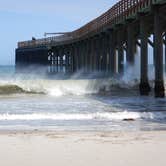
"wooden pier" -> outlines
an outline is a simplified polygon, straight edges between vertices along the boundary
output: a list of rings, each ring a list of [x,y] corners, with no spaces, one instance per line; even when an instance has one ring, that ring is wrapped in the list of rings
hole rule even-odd
[[[164,91],[163,54],[163,45],[166,45],[166,0],[121,0],[107,11],[99,17],[93,20],[84,26],[72,32],[53,37],[44,38],[39,40],[34,39],[29,41],[19,42],[16,51],[16,69],[27,68],[32,65],[49,67],[49,73],[59,73],[63,72],[68,73],[74,73],[80,70],[84,73],[96,72],[100,72],[112,75],[113,76],[118,74],[123,76],[124,70],[124,59],[126,59],[126,64],[131,66],[135,63],[135,55],[137,52],[137,48],[140,47],[140,72],[141,70],[140,79],[140,95],[148,95],[151,89],[148,77],[148,44],[153,48],[153,55],[155,71],[155,80],[154,89],[156,97],[164,97],[165,95]]]

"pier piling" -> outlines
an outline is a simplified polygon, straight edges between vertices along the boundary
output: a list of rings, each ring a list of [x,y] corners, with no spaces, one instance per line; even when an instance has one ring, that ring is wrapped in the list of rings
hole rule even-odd
[[[154,12],[154,48],[155,64],[155,96],[158,97],[164,97],[165,95],[164,90],[165,92],[164,83],[163,66],[163,36],[162,25],[160,15],[159,9],[157,6]]]
[[[140,73],[141,78],[140,81],[140,94],[143,95],[148,95],[150,91],[150,86],[148,80],[148,37],[147,26],[148,26],[146,22],[145,18],[141,18],[140,21],[140,31],[141,47],[141,64],[140,62],[141,67],[139,68],[141,68]]]

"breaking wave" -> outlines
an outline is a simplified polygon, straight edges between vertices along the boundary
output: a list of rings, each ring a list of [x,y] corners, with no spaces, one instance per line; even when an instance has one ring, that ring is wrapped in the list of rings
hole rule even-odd
[[[32,121],[33,120],[73,120],[108,120],[112,121],[131,120],[142,120],[140,119],[149,120],[161,120],[166,119],[166,114],[163,112],[141,112],[143,113],[137,112],[132,112],[122,111],[124,112],[119,112],[103,113],[99,112],[95,113],[89,113],[85,114],[81,113],[72,113],[68,114],[62,113],[41,113],[23,114],[0,114],[0,121],[9,120],[9,121],[20,120]]]
[[[17,79],[13,80],[0,80],[0,94],[2,95],[9,94],[22,93],[45,94],[49,95],[54,96],[75,95],[81,95],[96,94],[102,92],[108,92],[112,90],[110,89],[121,88],[131,88],[131,86],[135,85],[139,82],[135,81],[131,83],[133,84],[125,84],[125,82],[116,80],[117,79],[83,79],[85,80],[77,79],[62,80],[36,79],[30,79],[26,80],[22,79]]]
[[[17,74],[9,75],[11,74],[0,73],[1,78],[0,81],[0,94],[26,93],[36,93],[45,94],[58,97],[60,96],[69,95],[79,95],[96,94],[102,92],[111,92],[112,90],[119,89],[117,90],[126,89],[138,89],[139,81],[140,77],[139,76],[139,71],[136,66],[136,68],[130,67],[128,67],[126,71],[124,76],[115,78],[110,77],[104,78],[97,73],[91,73],[87,76],[85,77],[89,79],[82,79],[82,73],[78,72],[71,76],[66,79],[66,77],[58,75],[54,75],[50,78],[45,75],[41,74],[26,73],[22,74]],[[154,79],[150,77],[150,82],[153,86]]]

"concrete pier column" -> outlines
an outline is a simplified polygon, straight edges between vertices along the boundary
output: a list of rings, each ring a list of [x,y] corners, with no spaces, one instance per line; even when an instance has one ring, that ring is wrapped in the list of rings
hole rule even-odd
[[[91,38],[90,41],[90,46],[89,50],[90,48],[89,53],[89,71],[92,72],[93,70],[93,38]]]
[[[154,48],[155,64],[155,97],[164,97],[165,95],[164,83],[163,68],[163,41],[162,30],[162,26],[161,19],[159,15],[159,8],[156,8],[154,14]]]
[[[94,46],[95,48],[94,42],[95,38],[94,40],[94,36],[91,40],[91,72],[94,72],[94,59],[95,49]]]
[[[90,61],[91,47],[91,43],[90,39],[88,40],[87,41],[87,72],[90,72]]]
[[[97,39],[95,35],[93,43],[93,47],[94,51],[93,49],[94,54],[93,61],[94,72],[96,72],[97,68]]]
[[[49,63],[49,73],[52,73],[52,64],[53,58],[51,54],[51,52],[52,51],[48,50]]]
[[[117,40],[118,44],[117,42],[118,46],[118,72],[119,74],[123,74],[124,70],[124,57],[123,42],[123,35],[124,35],[122,30],[119,30],[117,36]]]
[[[56,65],[55,60],[56,62],[55,55],[55,54],[53,50],[52,49],[52,54],[51,52],[53,59],[53,73],[55,73],[55,69]]]
[[[84,47],[83,49],[84,45],[83,41],[81,41],[80,44],[80,67],[83,72],[84,64]]]
[[[71,73],[74,73],[74,50],[73,45],[70,46],[71,56],[71,63],[70,61],[71,65],[70,63],[71,67]]]
[[[99,46],[98,51],[98,71],[101,72],[102,70],[102,62],[103,56],[102,43],[102,38],[99,34],[98,43],[98,48]]]
[[[166,71],[166,33],[165,31],[164,39],[164,43],[165,51],[164,49],[165,54],[164,52],[165,56],[165,73]]]
[[[55,63],[56,69],[55,69],[58,74],[58,53],[57,49],[54,50],[55,56]]]
[[[55,54],[52,50],[53,63],[53,72],[54,74],[56,72],[56,68],[55,70],[56,66],[56,59]]]
[[[104,35],[102,35],[100,36],[101,40],[100,38],[101,42],[100,49],[100,71],[103,72],[104,70],[104,62],[103,64],[104,58],[104,53],[105,55],[104,50]]]
[[[64,52],[62,48],[61,47],[59,52],[60,60],[60,72],[63,72],[63,58]]]
[[[81,60],[82,68],[81,68],[83,73],[85,73],[85,63],[86,49],[86,45],[85,41],[82,41],[81,44]]]
[[[110,60],[110,37],[109,32],[107,32],[106,41],[106,74],[108,74],[110,69],[109,70]]]
[[[55,60],[56,70],[57,74],[58,72],[58,51],[56,49],[55,53],[55,57],[56,61]]]
[[[97,69],[97,40],[95,36],[93,43],[94,41],[94,59],[93,63],[94,65],[94,71],[98,70]]]
[[[75,68],[75,51],[74,47],[76,47],[72,44],[70,49],[71,51],[71,72],[74,73],[76,69]]]
[[[114,31],[112,31],[110,35],[110,71],[111,75],[113,75],[114,76],[116,72],[116,35]]]
[[[73,45],[73,50],[74,62],[73,66],[74,70],[74,72],[77,72],[78,68],[78,50],[76,49],[78,49],[76,44]]]
[[[140,21],[140,30],[141,46],[141,61],[140,66],[141,64],[140,70],[141,68],[140,72],[140,76],[141,76],[140,80],[140,84],[139,86],[140,90],[140,94],[143,95],[148,95],[150,91],[150,86],[148,80],[148,37],[147,30],[146,30],[148,25],[146,24],[146,20],[143,19],[145,18],[141,18]]]
[[[105,37],[107,37],[106,33],[102,33],[101,36],[101,47],[100,45],[101,51],[101,56],[100,60],[101,64],[101,70],[104,74],[106,71],[106,67],[107,53],[107,38]]]
[[[134,37],[134,29],[130,24],[127,28],[127,53],[126,51],[127,55],[126,54],[127,63],[130,65],[134,65],[134,47],[135,43],[134,40],[135,42]]]
[[[88,68],[87,70],[88,62],[88,40],[85,40],[84,47],[85,47],[84,50],[85,48],[84,52],[85,50],[84,54],[85,52],[84,57],[84,72],[87,73]]]
[[[88,46],[87,50],[88,48],[87,61],[87,70],[89,74],[90,70],[90,65],[91,51],[91,40],[89,38],[88,43],[88,44],[87,48]]]
[[[75,64],[75,71],[76,73],[79,69],[79,65],[78,54],[78,44],[75,44],[74,46],[74,50]]]
[[[94,38],[90,41],[92,42],[91,45],[91,71],[94,72],[95,70],[95,57],[96,55],[95,50],[96,52],[95,47],[95,38]]]
[[[70,48],[67,52],[66,57],[66,73],[71,73],[71,53]]]
[[[107,59],[108,57],[107,68],[108,72],[106,73],[110,74],[111,72],[111,48],[112,36],[110,32],[108,32],[108,44],[107,49],[108,55]]]
[[[71,44],[68,49],[70,50],[68,50],[69,64],[69,68],[68,71],[70,75],[73,71],[73,66],[72,68],[73,61],[72,48]]]
[[[81,62],[81,43],[79,41],[78,46],[77,52],[78,56],[78,69],[80,70],[82,65]]]
[[[107,67],[106,69],[107,63],[107,34],[104,34],[103,37],[103,43],[102,41],[103,45],[102,47],[103,51],[102,55],[103,53],[102,57],[103,55],[102,65],[102,69],[105,74],[106,72]]]
[[[96,43],[96,71],[99,72],[100,68],[100,38],[101,37],[97,36]]]
[[[65,72],[66,74],[69,73],[70,68],[69,63],[69,59],[70,53],[68,48],[66,48],[64,52],[65,58],[65,64],[64,62],[65,66]]]

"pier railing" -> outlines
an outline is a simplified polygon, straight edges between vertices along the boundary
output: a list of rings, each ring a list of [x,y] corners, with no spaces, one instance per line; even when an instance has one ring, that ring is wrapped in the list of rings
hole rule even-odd
[[[97,32],[103,29],[108,25],[111,27],[115,26],[114,25],[123,23],[125,20],[130,19],[131,19],[136,16],[137,13],[142,12],[143,12],[149,9],[152,4],[161,3],[166,0],[121,0],[109,9],[109,10],[99,17],[82,27],[77,30],[74,31],[69,34],[62,35],[53,37],[43,38],[44,39],[33,40],[21,42],[18,43],[18,47],[20,48],[25,47],[33,47],[45,45],[49,45],[65,41],[71,41],[74,39],[78,39],[82,37],[86,36],[92,33]]]

